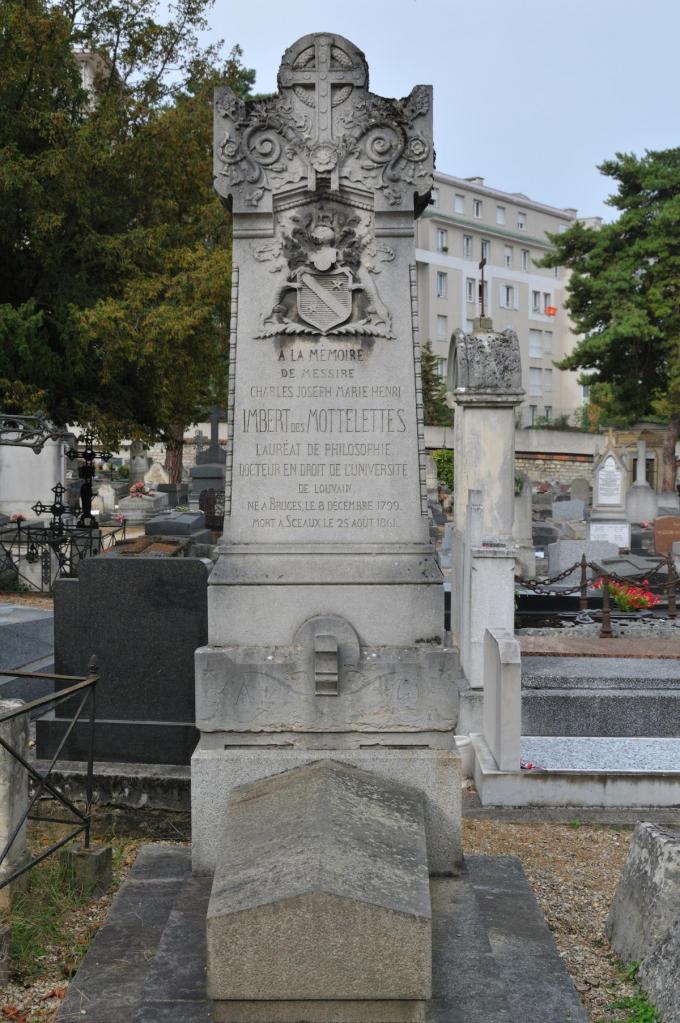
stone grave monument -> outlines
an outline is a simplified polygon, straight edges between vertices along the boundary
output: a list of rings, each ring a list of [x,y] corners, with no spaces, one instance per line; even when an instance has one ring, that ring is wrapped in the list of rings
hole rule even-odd
[[[189,495],[190,500],[196,505],[202,491],[211,489],[219,492],[225,489],[225,465],[227,458],[226,450],[219,444],[219,424],[222,412],[217,404],[211,408],[211,437],[209,446],[204,449],[198,445],[195,463],[190,472],[191,481]]]
[[[433,167],[431,88],[419,85],[402,101],[371,95],[365,57],[350,41],[333,34],[305,36],[284,53],[277,96],[247,104],[225,87],[215,91],[215,188],[231,205],[234,223],[231,351],[224,535],[209,583],[209,642],[196,652],[196,721],[202,737],[192,760],[192,858],[196,874],[217,872],[208,918],[223,936],[221,948],[236,964],[236,949],[229,950],[234,897],[220,895],[233,866],[224,834],[234,813],[233,788],[329,758],[368,775],[367,788],[389,803],[405,782],[421,793],[429,870],[450,874],[460,861],[460,763],[454,740],[458,703],[456,654],[445,645],[443,580],[428,531],[413,220],[428,203]],[[225,966],[209,954],[208,985],[220,1002],[315,998],[324,985],[263,990],[253,969],[239,989],[222,983]],[[384,984],[371,996],[371,973],[364,970],[349,987],[342,968],[327,998],[360,1002],[385,998]],[[342,956],[348,955],[357,936],[350,911],[322,929]],[[405,997],[420,1003],[429,991],[429,961],[424,960]],[[388,907],[376,893],[375,927]],[[291,859],[290,877],[304,876],[304,863]],[[325,877],[336,854],[320,866]],[[354,881],[343,881],[352,900]]]
[[[657,513],[657,495],[647,481],[646,474],[646,440],[640,439],[637,445],[636,477],[634,482],[627,492],[626,497],[626,512],[628,520],[631,524],[654,521]]]
[[[625,484],[627,477],[627,471],[623,462],[614,449],[611,437],[604,452],[597,461],[593,470],[593,504],[587,538],[592,541],[604,541],[612,543],[621,549],[630,547],[630,525],[626,516]]]

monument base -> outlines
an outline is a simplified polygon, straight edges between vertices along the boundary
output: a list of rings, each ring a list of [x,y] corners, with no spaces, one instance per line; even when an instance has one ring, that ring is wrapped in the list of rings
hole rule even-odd
[[[335,1000],[235,1001],[211,1001],[213,1023],[424,1023],[427,1017],[427,1001],[419,1002],[392,999],[388,1000]]]
[[[425,749],[404,745],[400,748],[381,746],[381,736],[369,733],[362,737],[365,747],[357,749],[292,749],[278,744],[279,736],[269,735],[269,747],[231,748],[225,744],[231,737],[226,733],[203,735],[192,758],[192,867],[195,875],[214,874],[222,846],[222,835],[227,819],[227,805],[231,791],[237,786],[324,759],[350,764],[391,780],[408,784],[424,793],[424,815],[430,874],[445,875],[457,873],[462,862],[461,826],[461,760],[451,733],[451,749]]]

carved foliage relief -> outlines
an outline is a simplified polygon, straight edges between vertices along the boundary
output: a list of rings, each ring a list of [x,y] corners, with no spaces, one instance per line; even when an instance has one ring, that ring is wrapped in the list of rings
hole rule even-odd
[[[217,191],[225,197],[232,196],[236,212],[272,210],[272,197],[300,186],[316,190],[320,177],[332,192],[352,186],[374,194],[375,209],[411,209],[415,197],[426,197],[432,182],[433,154],[431,138],[431,88],[419,85],[402,100],[384,99],[368,92],[368,71],[363,53],[341,36],[319,34],[304,37],[285,52],[279,74],[279,92],[271,98],[245,103],[226,88],[216,90],[215,113],[215,179]]]

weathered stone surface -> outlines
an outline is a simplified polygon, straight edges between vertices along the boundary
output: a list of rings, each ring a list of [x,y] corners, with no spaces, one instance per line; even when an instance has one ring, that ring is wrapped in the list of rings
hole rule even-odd
[[[620,881],[606,923],[606,930],[615,951],[625,962],[641,962],[659,946],[680,919],[680,833],[670,831],[650,823],[638,822]]]
[[[243,747],[225,745],[220,733],[204,734],[192,758],[191,802],[192,806],[192,866],[196,874],[214,873],[220,852],[222,834],[230,791],[235,787],[324,758],[360,767],[388,780],[413,785],[423,793],[429,869],[431,874],[450,874],[459,871],[462,859],[461,822],[461,774],[460,757],[454,749],[430,749],[405,745],[405,738],[392,737],[392,744],[400,743],[400,748],[382,747],[376,739],[370,746],[368,736],[352,736],[355,748],[328,748],[332,740],[320,736],[318,749],[294,748],[291,736],[282,735],[277,746],[265,732],[260,739],[267,745]],[[338,737],[331,738],[339,747]],[[418,742],[418,735],[411,741]]]
[[[584,517],[584,504],[582,499],[574,498],[570,500],[560,501],[553,502],[551,514],[554,520],[582,520]]]
[[[576,477],[571,482],[569,486],[569,494],[572,499],[578,498],[583,501],[584,505],[589,506],[591,499],[591,490],[590,481],[585,477]]]
[[[506,394],[523,393],[521,375],[521,365],[519,339],[515,331],[510,329],[501,332],[477,330],[468,334],[459,329],[454,334],[452,343],[453,359],[449,356],[450,376],[449,387],[452,391]]]
[[[680,916],[658,945],[644,957],[640,965],[637,979],[643,989],[648,995],[652,1003],[660,1012],[664,1023],[680,1023]]]
[[[207,916],[208,991],[213,1000],[425,1000],[431,995],[431,917],[422,793],[347,765],[325,760],[246,785],[232,793]]]
[[[572,565],[580,562],[584,553],[588,562],[601,563],[603,559],[610,557],[616,557],[618,553],[618,546],[604,541],[580,540],[570,540],[564,539],[548,545],[548,572],[551,577],[560,574]],[[562,580],[564,585],[571,586],[577,585],[580,581],[580,566]],[[587,577],[590,581],[594,575],[593,569],[587,568]]]

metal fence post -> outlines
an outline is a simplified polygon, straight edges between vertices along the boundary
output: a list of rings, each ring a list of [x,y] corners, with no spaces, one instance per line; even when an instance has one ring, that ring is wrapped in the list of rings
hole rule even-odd
[[[88,752],[86,787],[86,824],[84,836],[84,846],[86,850],[90,847],[90,836],[93,794],[93,775],[96,703],[95,698],[96,686],[92,686],[89,693],[90,702]],[[98,662],[96,657],[93,653],[88,663],[88,674],[92,676],[98,674]]]
[[[603,596],[602,619],[602,625],[600,633],[600,638],[612,638],[613,635],[611,627],[610,604],[609,581],[609,576],[605,574],[602,578],[602,592]]]
[[[582,612],[587,610],[588,606],[587,581],[587,562],[585,552],[581,559],[580,597],[579,600],[579,611]]]
[[[675,561],[671,550],[667,556],[668,580],[667,587],[668,609],[668,616],[671,620],[677,618],[676,588],[677,580],[677,575],[675,567]]]

